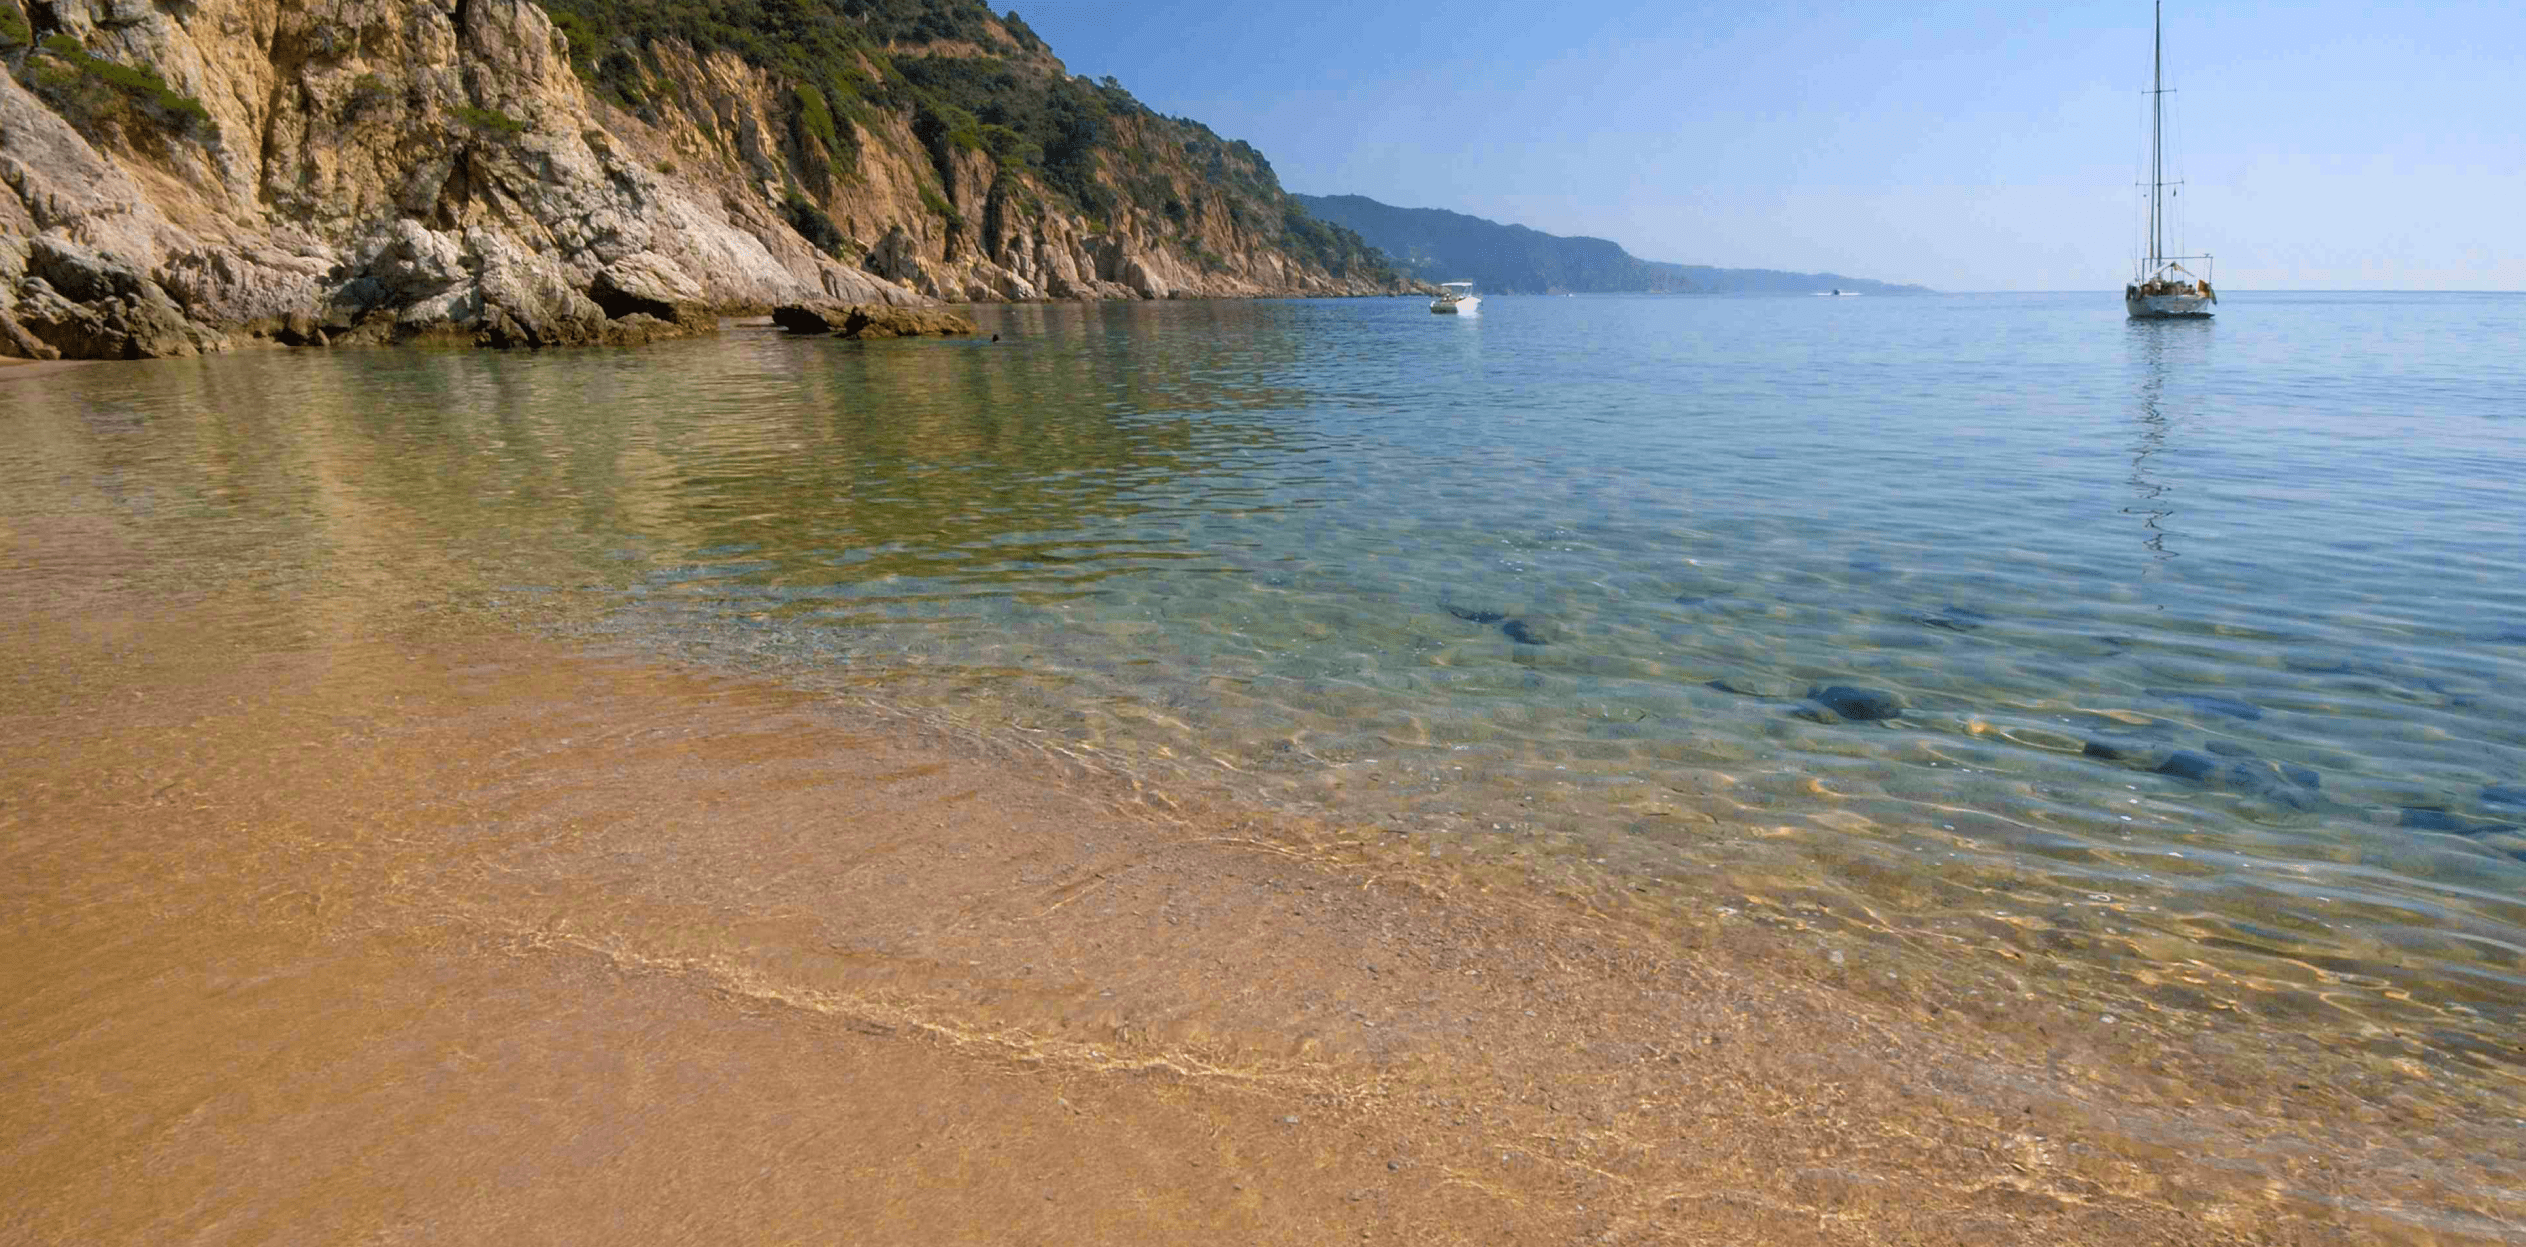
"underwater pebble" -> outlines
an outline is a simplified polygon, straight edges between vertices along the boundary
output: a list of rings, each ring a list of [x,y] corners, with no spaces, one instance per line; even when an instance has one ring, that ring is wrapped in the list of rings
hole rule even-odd
[[[2423,807],[2401,807],[2398,825],[2406,829],[2439,832],[2471,836],[2515,830],[2512,825],[2464,818],[2443,810]]]
[[[1705,687],[1739,696],[1762,698],[1773,698],[1785,696],[1783,692],[1742,677],[1720,677],[1705,682]]]
[[[2189,693],[2160,689],[2150,689],[2150,695],[2206,713],[2244,720],[2259,720],[2264,716],[2261,708],[2242,700],[2216,695]]]
[[[1811,688],[1807,695],[1809,701],[1841,718],[1860,721],[1886,720],[1898,717],[1904,709],[1902,701],[1892,693],[1884,690],[1839,685]]]

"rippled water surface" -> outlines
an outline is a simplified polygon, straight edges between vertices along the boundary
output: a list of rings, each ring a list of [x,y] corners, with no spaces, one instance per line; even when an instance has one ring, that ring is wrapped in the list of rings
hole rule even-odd
[[[102,584],[215,604],[220,619],[274,639],[382,626],[384,605],[505,610],[954,711],[981,726],[1048,734],[1085,753],[1362,823],[1563,842],[1623,870],[1715,876],[1727,893],[1823,896],[1813,920],[1916,940],[2033,943],[2173,1005],[2237,1003],[2385,1026],[2423,1014],[2451,1046],[2495,1052],[2526,994],[2526,489],[2526,297],[2234,294],[2211,323],[2127,323],[2110,295],[1820,299],[1492,298],[1477,317],[1432,318],[1416,300],[978,308],[999,343],[794,341],[757,328],[633,353],[274,352],[77,370],[0,385],[0,569],[67,602]]]

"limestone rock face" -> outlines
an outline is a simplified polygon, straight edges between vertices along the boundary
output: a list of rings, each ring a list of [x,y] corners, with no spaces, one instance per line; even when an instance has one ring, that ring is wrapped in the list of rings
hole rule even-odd
[[[227,0],[200,4],[110,0],[0,1],[30,21],[32,38],[0,50],[0,353],[124,357],[184,355],[251,341],[338,345],[425,340],[495,346],[559,346],[712,331],[720,314],[807,303],[908,309],[933,302],[1366,292],[1258,241],[1256,212],[1204,198],[1191,165],[1169,171],[1170,216],[1121,200],[1091,221],[1027,170],[969,144],[927,144],[906,108],[860,107],[802,129],[795,86],[733,55],[655,39],[641,53],[658,71],[654,99],[599,94],[547,12],[529,0]],[[1155,118],[1117,113],[1114,134],[1152,152],[1185,150]],[[140,92],[96,75],[97,63],[150,74],[166,89]]]
[[[38,49],[0,78],[0,255],[0,352],[126,358],[189,354],[255,336],[298,342],[391,342],[423,337],[501,347],[630,341],[715,328],[717,311],[811,296],[915,303],[912,293],[814,251],[765,204],[664,174],[617,138],[564,57],[567,44],[536,5],[512,0],[388,4],[370,0],[246,0],[219,6],[154,6],[105,0],[57,0],[48,20],[99,59],[151,69],[209,117],[181,131],[124,108],[83,114],[76,90],[58,99],[29,90],[78,72]]]
[[[226,345],[221,334],[189,321],[164,290],[129,264],[57,236],[41,235],[31,239],[12,319],[24,331],[59,354],[75,358],[131,359],[191,355]]]
[[[656,252],[640,252],[623,258],[597,273],[589,293],[609,318],[644,313],[661,320],[702,328],[716,323],[708,308],[700,283]]]

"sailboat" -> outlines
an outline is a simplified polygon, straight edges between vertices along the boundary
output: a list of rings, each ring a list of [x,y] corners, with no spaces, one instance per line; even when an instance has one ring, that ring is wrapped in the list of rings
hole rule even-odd
[[[2138,319],[2212,316],[2217,300],[2209,279],[2211,257],[2207,254],[2184,256],[2166,255],[2164,196],[2170,184],[2164,177],[2163,139],[2163,0],[2157,0],[2153,30],[2153,86],[2151,94],[2150,195],[2147,225],[2147,255],[2137,263],[2134,278],[2125,288],[2127,316]],[[2197,276],[2185,263],[2198,262],[2203,270]]]

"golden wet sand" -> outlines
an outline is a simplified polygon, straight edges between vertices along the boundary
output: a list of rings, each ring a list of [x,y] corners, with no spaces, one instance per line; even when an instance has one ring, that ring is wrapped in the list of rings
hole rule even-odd
[[[2412,1072],[2390,1095],[2333,1091],[2242,1022],[2217,1040],[2023,1002],[1970,998],[1931,969],[1845,968],[1698,904],[1550,863],[1436,858],[1422,840],[1166,799],[1020,738],[983,738],[879,707],[509,635],[310,635],[289,651],[236,643],[179,610],[135,611],[106,600],[35,615],[0,651],[0,933],[0,1240],[35,1243],[462,1242],[2012,1243],[2499,1242],[2526,1227],[2526,1123]]]

